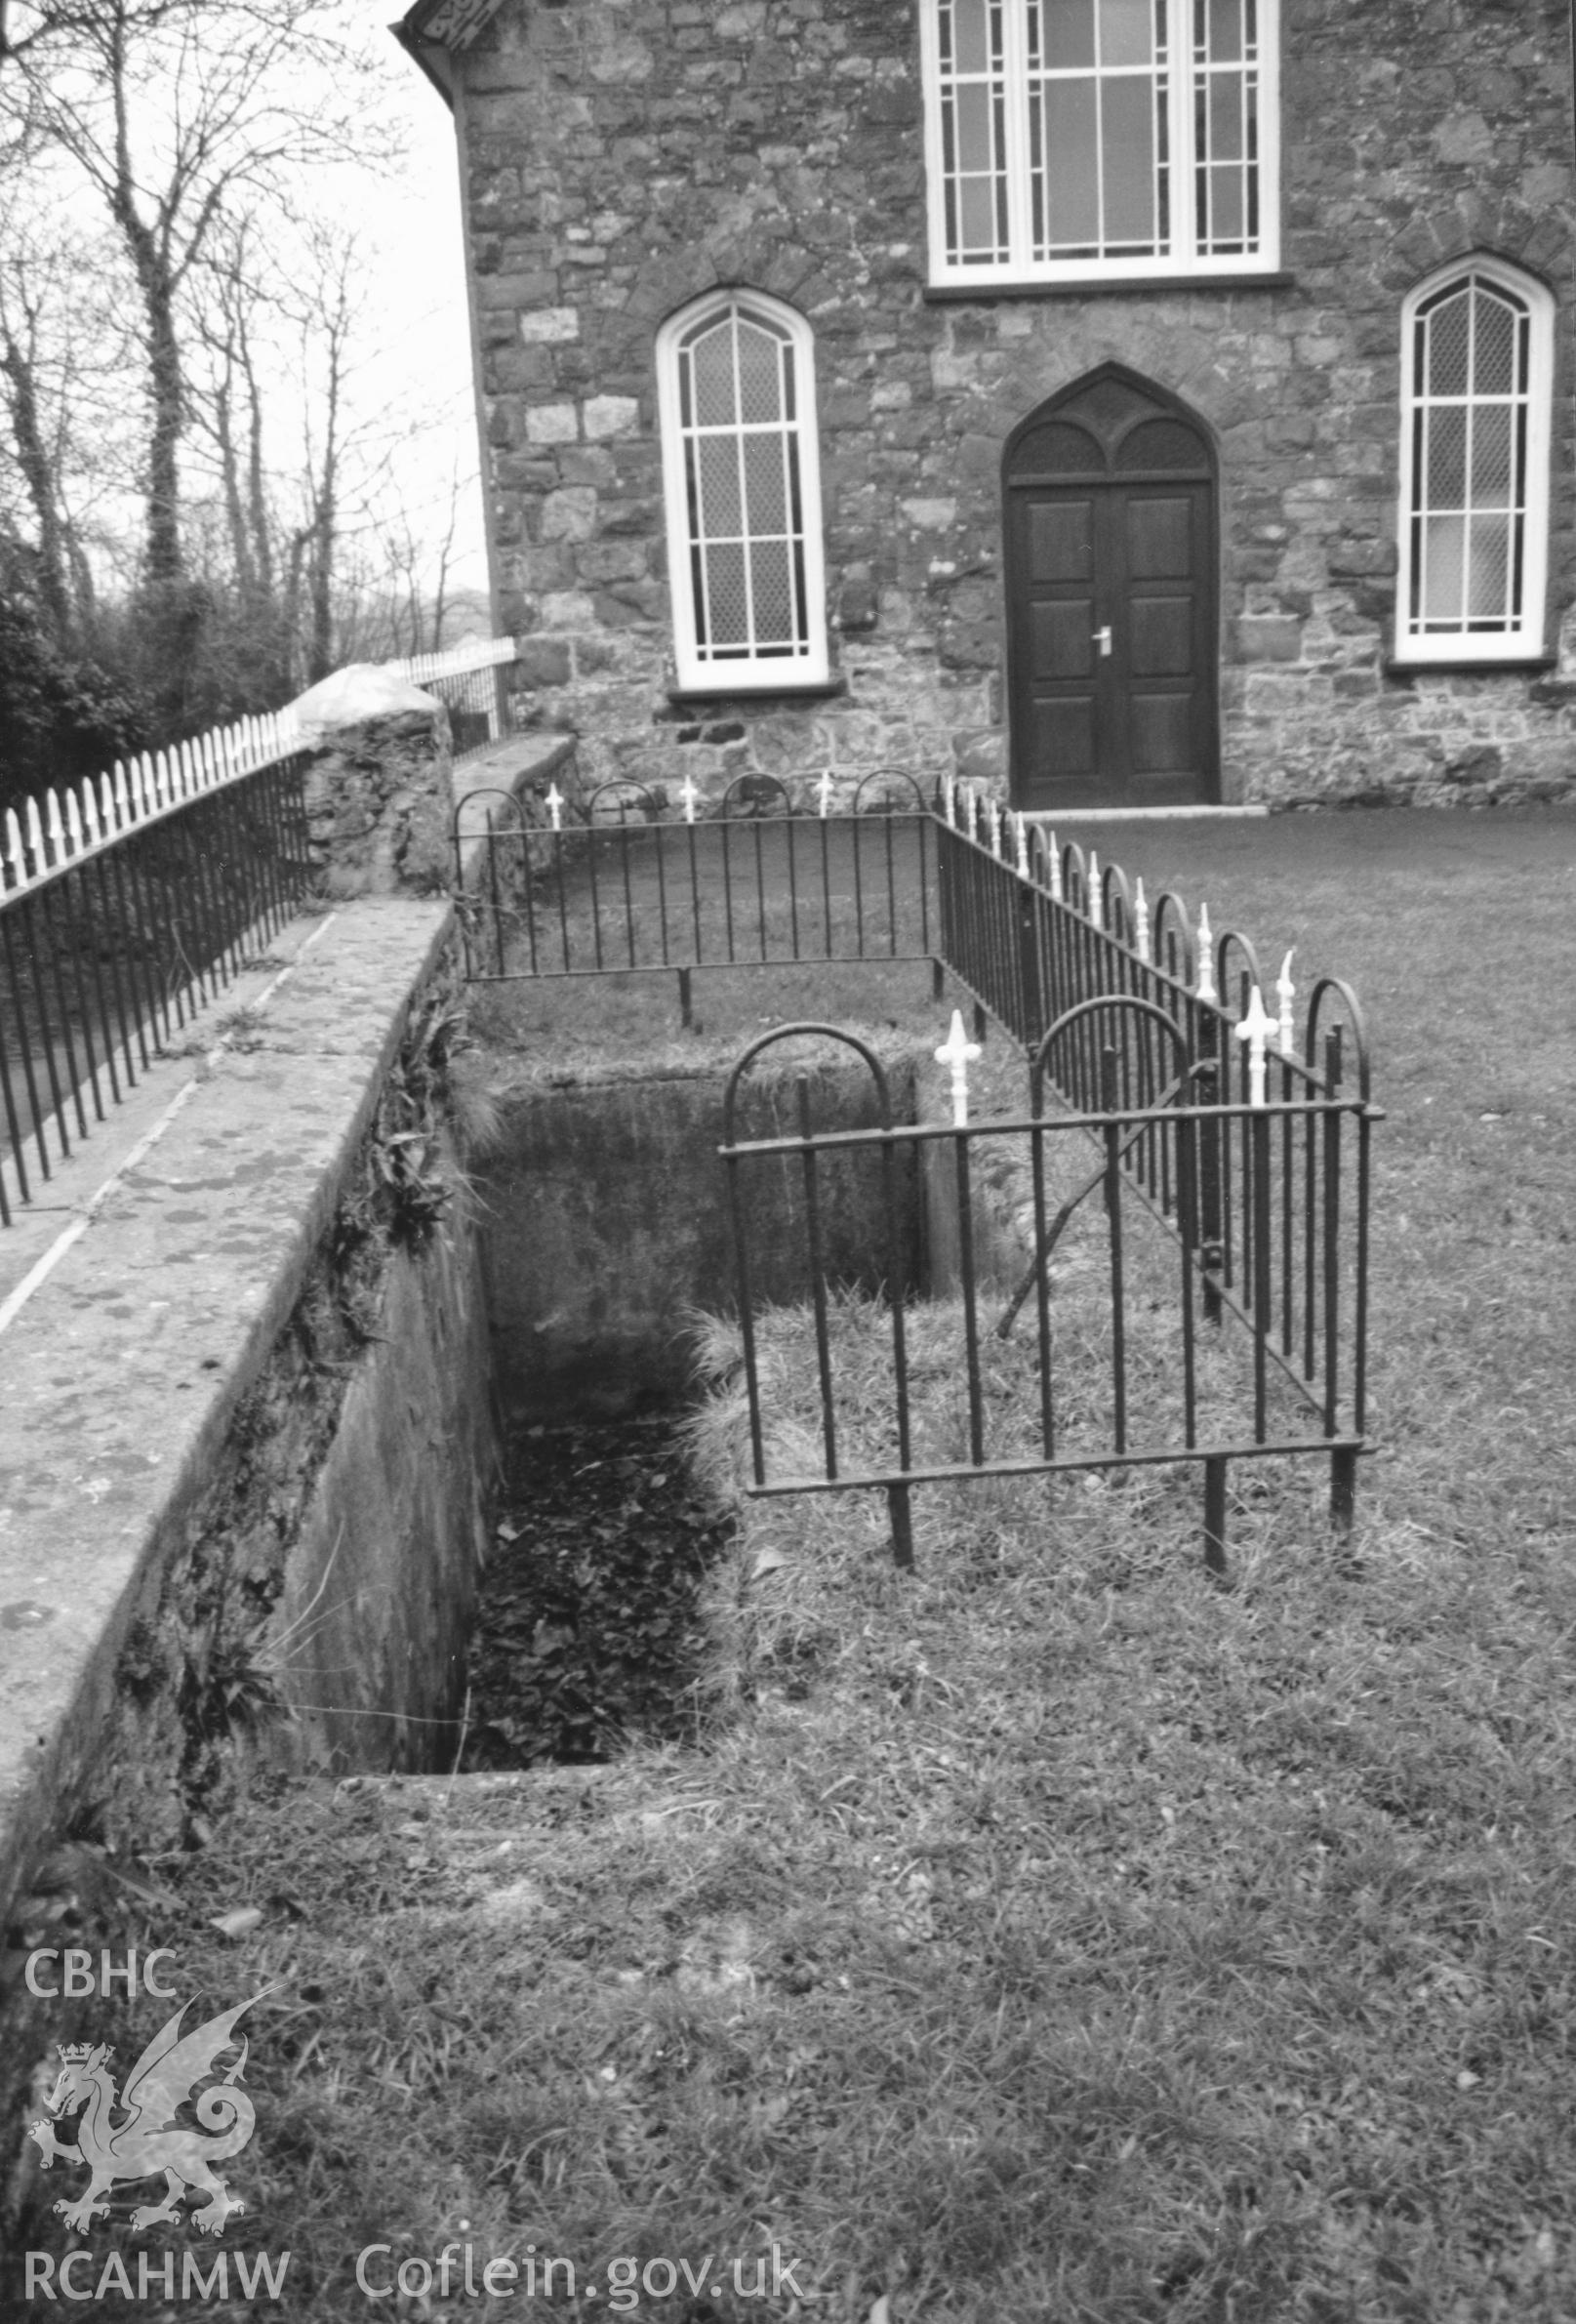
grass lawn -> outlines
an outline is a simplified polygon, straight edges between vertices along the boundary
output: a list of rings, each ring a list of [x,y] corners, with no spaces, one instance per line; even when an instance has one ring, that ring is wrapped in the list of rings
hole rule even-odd
[[[1349,1563],[1331,1551],[1318,1469],[1234,1469],[1230,1590],[1200,1571],[1196,1476],[915,1490],[916,1575],[893,1570],[879,1498],[749,1503],[692,1612],[704,1658],[693,1744],[635,1744],[613,1765],[521,1776],[278,1788],[183,1862],[153,1867],[174,1900],[142,1924],[218,2009],[278,1980],[254,2015],[255,2146],[233,2168],[250,2207],[225,2241],[295,2254],[291,2317],[533,2313],[525,2299],[368,2303],[354,2285],[355,2253],[386,2243],[374,2273],[468,2240],[483,2261],[559,2259],[554,2312],[730,2324],[760,2315],[849,2324],[1453,2323],[1576,2315],[1576,1563],[1570,1277],[1576,1036],[1570,994],[1576,819],[1554,812],[1482,816],[1380,813],[1094,833],[1097,850],[1255,937],[1270,974],[1293,942],[1299,987],[1338,970],[1365,1001],[1375,1051],[1374,1427]],[[716,1395],[694,1423],[699,1468],[725,1494],[737,1473],[741,1412],[719,1331]],[[773,1427],[813,1424],[813,1367],[785,1361],[774,1376]],[[210,1917],[251,1903],[261,1924],[227,1942]],[[140,2003],[116,2040],[147,2038],[164,2013]],[[763,974],[752,1014],[788,1014]]]

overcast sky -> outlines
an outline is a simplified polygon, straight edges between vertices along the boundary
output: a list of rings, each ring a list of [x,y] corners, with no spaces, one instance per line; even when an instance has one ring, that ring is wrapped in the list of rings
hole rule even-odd
[[[393,373],[411,384],[433,414],[451,416],[423,448],[411,502],[421,499],[438,521],[449,491],[450,460],[458,454],[462,473],[474,479],[477,458],[455,135],[451,113],[428,80],[384,33],[396,56],[398,96],[408,140],[408,159],[396,183],[369,173],[363,191],[366,219],[379,244],[377,302],[385,322],[384,348]],[[462,586],[485,589],[487,580],[479,487],[473,480],[465,495]],[[362,20],[384,26],[392,14],[386,0],[358,0]]]

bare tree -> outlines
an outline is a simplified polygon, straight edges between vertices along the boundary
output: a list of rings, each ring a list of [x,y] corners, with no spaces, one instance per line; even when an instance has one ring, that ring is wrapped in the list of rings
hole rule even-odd
[[[405,467],[460,423],[452,413],[402,410],[365,309],[366,239],[344,225],[343,181],[332,186],[333,224],[309,162],[389,153],[380,123],[379,71],[343,44],[345,0],[0,0],[0,205],[13,254],[0,257],[0,534],[45,627],[62,639],[72,623],[136,709],[144,742],[278,701],[347,655],[416,650],[444,634],[461,487],[412,515]]]
[[[414,655],[441,649],[450,610],[451,578],[464,495],[473,479],[463,477],[455,464],[444,499],[432,509],[411,511],[403,494],[397,494],[397,513],[381,521],[377,534],[384,564],[383,590],[384,617],[391,632],[391,652]]]
[[[194,466],[205,473],[230,548],[236,599],[253,607],[250,635],[271,635],[277,666],[292,683],[317,678],[343,658],[365,591],[361,539],[384,523],[379,503],[398,491],[398,469],[412,431],[386,396],[358,393],[361,374],[376,361],[365,307],[363,252],[357,238],[338,223],[300,223],[288,258],[249,247],[249,230],[223,236],[201,270],[205,296],[190,384]],[[295,384],[297,397],[267,407],[266,381],[283,369]],[[412,539],[411,553],[419,569],[425,564],[425,544]]]
[[[250,204],[282,199],[292,174],[311,163],[354,151],[365,159],[371,140],[358,85],[376,68],[366,55],[347,46],[332,0],[272,0],[266,9],[239,0],[44,0],[41,6],[15,9],[7,59],[24,93],[32,137],[70,161],[104,206],[129,265],[141,311],[148,416],[144,485],[145,578],[156,589],[182,580],[180,446],[188,412],[185,297],[194,269]],[[310,102],[300,101],[302,68],[317,66]]]
[[[321,369],[318,393],[311,408],[318,425],[308,427],[306,470],[310,519],[307,558],[309,615],[306,680],[313,684],[334,668],[334,575],[341,518],[342,469],[344,456],[343,408],[356,306],[352,283],[352,254],[348,243],[324,234],[317,243],[319,296],[316,302],[316,349]]]
[[[38,311],[23,283],[9,306],[0,289],[0,372],[5,375],[8,404],[18,466],[36,525],[38,585],[43,605],[60,636],[67,635],[74,627],[57,467],[46,444],[37,369]]]
[[[127,426],[123,381],[137,351],[112,291],[104,292],[104,253],[95,239],[59,226],[48,231],[14,211],[0,269],[0,441],[9,435],[14,464],[0,460],[0,510],[19,533],[30,533],[41,596],[55,631],[64,639],[91,610],[96,595],[91,550],[103,544],[103,520],[113,507],[124,511],[135,475],[136,438]]]
[[[264,286],[272,268],[253,251],[253,221],[246,219],[225,224],[204,265],[193,319],[197,349],[188,366],[188,421],[213,469],[220,497],[246,691],[268,703],[283,699],[295,676],[290,617],[278,591],[280,516],[266,456],[264,373],[269,357],[270,291]]]

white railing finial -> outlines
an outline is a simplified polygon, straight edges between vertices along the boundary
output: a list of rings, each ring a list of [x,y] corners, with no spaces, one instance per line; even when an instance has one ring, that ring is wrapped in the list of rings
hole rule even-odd
[[[1196,998],[1206,1001],[1215,1001],[1218,998],[1214,976],[1213,954],[1213,938],[1206,905],[1201,905],[1197,932],[1197,981],[1195,990]]]
[[[829,816],[833,783],[831,771],[828,765],[824,771],[816,788],[819,806],[819,812],[822,819],[826,819]]]
[[[561,821],[562,811],[565,801],[554,781],[550,786],[545,799],[551,821],[551,828],[555,833],[561,831],[562,825]]]
[[[1277,1030],[1277,1021],[1266,1010],[1259,987],[1253,984],[1248,1013],[1235,1027],[1236,1039],[1249,1042],[1249,1102],[1252,1107],[1262,1108],[1266,1101],[1266,1042]]]
[[[1275,988],[1278,1001],[1278,1039],[1282,1057],[1292,1057],[1295,1053],[1295,1027],[1293,1007],[1296,992],[1290,973],[1295,946],[1285,954]]]
[[[953,1127],[966,1127],[968,1121],[968,1065],[983,1054],[980,1044],[970,1040],[965,1033],[960,1009],[954,1009],[948,1040],[935,1051],[936,1061],[950,1067]]]
[[[1097,853],[1091,847],[1087,869],[1088,917],[1092,927],[1098,931],[1104,928],[1101,877]]]
[[[1136,878],[1134,902],[1136,951],[1141,961],[1151,963],[1152,956],[1148,907],[1143,878],[1141,875]]]
[[[687,773],[678,795],[683,808],[686,823],[693,825],[695,821],[695,809],[703,796],[692,772]]]

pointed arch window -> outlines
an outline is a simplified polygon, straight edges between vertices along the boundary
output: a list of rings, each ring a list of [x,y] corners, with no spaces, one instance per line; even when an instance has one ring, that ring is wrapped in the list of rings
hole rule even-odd
[[[812,340],[808,325],[793,310],[753,292],[715,294],[672,318],[659,332],[657,353],[676,671],[681,690],[775,690],[827,682],[828,663]]]
[[[1410,297],[1403,311],[1403,411],[1396,660],[1412,663],[1522,660],[1542,651],[1547,556],[1552,375],[1553,301],[1543,286],[1499,263],[1477,261],[1428,281]]]
[[[936,288],[1010,279],[1016,284],[1138,280],[1167,274],[1264,273],[1278,265],[1278,0],[920,0],[930,201],[931,280]]]

